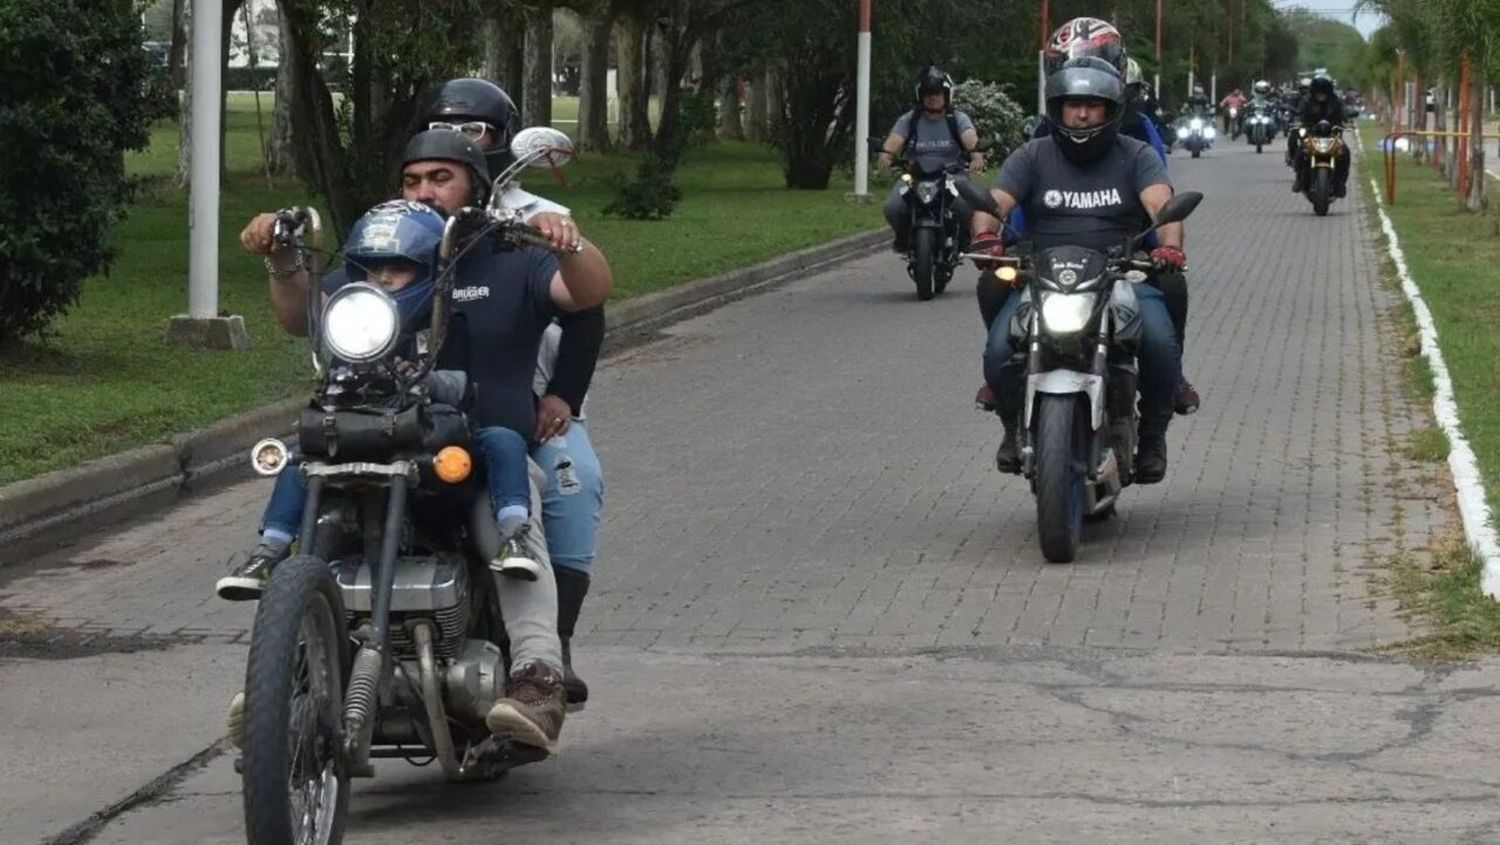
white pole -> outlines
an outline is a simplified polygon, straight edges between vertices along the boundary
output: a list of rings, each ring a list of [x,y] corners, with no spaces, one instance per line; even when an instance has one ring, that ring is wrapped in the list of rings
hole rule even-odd
[[[1210,102],[1214,104],[1218,104],[1217,91],[1217,75],[1216,72],[1211,75]]]
[[[859,197],[868,197],[869,157],[870,115],[871,33],[867,28],[862,28],[858,35],[856,126],[856,153],[854,194]]]
[[[192,137],[190,207],[189,317],[197,319],[214,318],[218,313],[218,257],[220,162],[220,104],[221,100],[220,37],[222,22],[222,0],[191,0],[193,4],[191,133]]]
[[[1153,97],[1159,101],[1162,96],[1160,84],[1160,72],[1154,73],[1152,93]]]
[[[1045,91],[1046,75],[1045,52],[1039,50],[1037,70],[1038,74],[1038,100],[1037,111],[1038,115],[1046,116],[1046,104]]]

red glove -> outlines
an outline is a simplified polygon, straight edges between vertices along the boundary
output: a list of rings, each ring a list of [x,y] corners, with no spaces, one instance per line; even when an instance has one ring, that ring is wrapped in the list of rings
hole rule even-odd
[[[1151,260],[1159,265],[1169,265],[1178,271],[1185,270],[1187,263],[1187,258],[1184,252],[1179,248],[1170,246],[1160,246],[1150,253]]]
[[[1004,255],[1004,246],[998,233],[982,233],[974,237],[969,246],[969,252],[987,254],[997,258]]]

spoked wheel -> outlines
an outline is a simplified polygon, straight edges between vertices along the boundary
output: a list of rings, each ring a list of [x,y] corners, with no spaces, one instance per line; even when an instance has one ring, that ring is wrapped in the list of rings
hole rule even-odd
[[[1071,563],[1076,557],[1081,538],[1085,507],[1085,462],[1079,402],[1075,396],[1042,394],[1037,396],[1037,421],[1035,437],[1035,491],[1040,545],[1044,556],[1050,563]]]
[[[936,231],[930,228],[915,228],[911,235],[913,249],[911,266],[913,278],[915,282],[918,298],[923,301],[932,300],[934,292]]]
[[[341,842],[350,796],[349,780],[342,763],[342,708],[347,649],[341,596],[327,564],[312,556],[297,556],[278,565],[260,601],[255,620],[245,682],[245,720],[242,777],[247,840],[250,845],[336,845]]]

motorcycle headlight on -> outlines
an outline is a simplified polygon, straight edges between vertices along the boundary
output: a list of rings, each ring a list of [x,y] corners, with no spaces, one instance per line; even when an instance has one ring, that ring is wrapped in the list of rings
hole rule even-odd
[[[1179,139],[1186,139],[1191,135],[1190,130],[1186,127],[1178,127],[1176,134]]]
[[[1201,130],[1204,126],[1203,120],[1199,118],[1193,118],[1189,125],[1192,130]]]
[[[1334,144],[1334,139],[1330,138],[1312,138],[1311,145],[1315,153],[1322,155],[1327,155],[1332,151]]]
[[[1216,130],[1211,127],[1207,127],[1203,129],[1203,134],[1205,138],[1211,139],[1216,136]]]
[[[929,204],[935,199],[939,191],[939,184],[935,181],[925,181],[916,184],[916,193],[919,200],[924,204]]]
[[[1097,294],[1093,292],[1068,294],[1055,292],[1046,292],[1042,294],[1041,307],[1041,314],[1044,325],[1050,332],[1061,335],[1075,334],[1081,332],[1087,327],[1093,312]]]
[[[397,340],[400,322],[397,306],[390,296],[378,288],[365,283],[354,283],[341,288],[332,295],[324,311],[323,321],[325,346],[337,357],[353,363],[363,363],[377,360],[390,352]]]

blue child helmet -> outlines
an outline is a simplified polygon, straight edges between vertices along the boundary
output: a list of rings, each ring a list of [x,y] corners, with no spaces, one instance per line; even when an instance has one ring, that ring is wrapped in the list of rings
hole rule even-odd
[[[357,221],[351,230],[344,251],[346,271],[350,282],[367,279],[372,263],[402,259],[420,267],[418,279],[400,290],[391,292],[406,327],[426,312],[432,298],[438,262],[438,253],[444,229],[444,220],[438,212],[425,204],[404,200],[392,200],[374,206]]]

